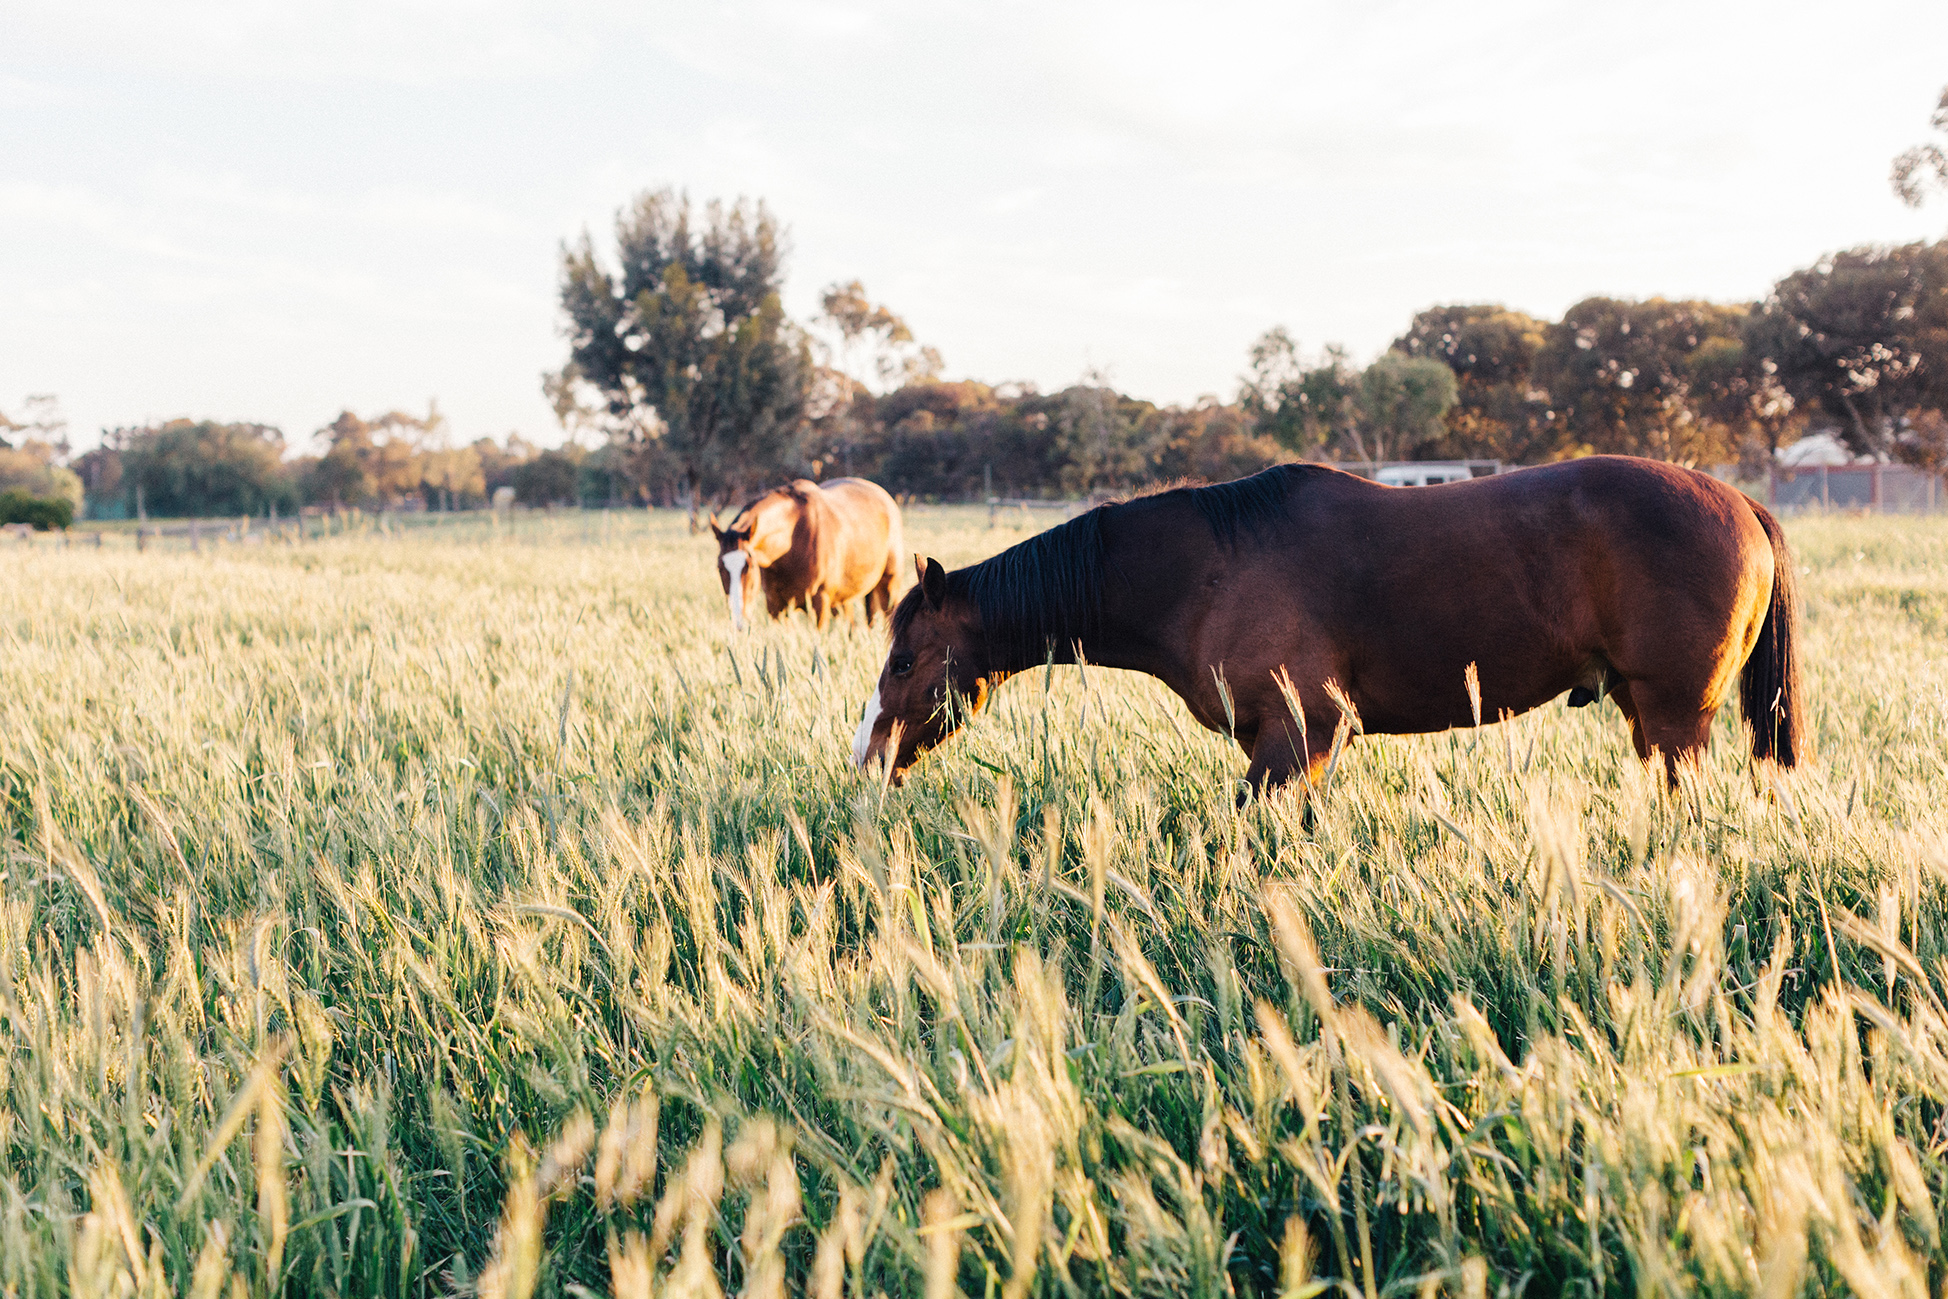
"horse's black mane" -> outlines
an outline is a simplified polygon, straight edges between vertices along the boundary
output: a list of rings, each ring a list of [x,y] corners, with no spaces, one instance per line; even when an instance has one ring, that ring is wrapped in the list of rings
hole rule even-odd
[[[1019,670],[1045,660],[1051,652],[1066,662],[1077,644],[1088,647],[1100,629],[1106,574],[1101,520],[1113,503],[1101,506],[1028,539],[988,559],[948,575],[947,595],[968,598],[980,613],[990,665]],[[1242,536],[1267,539],[1290,513],[1287,498],[1297,475],[1312,472],[1312,466],[1279,465],[1243,479],[1207,486],[1176,488],[1159,496],[1188,498],[1222,546],[1235,549]],[[896,638],[912,623],[924,598],[918,587],[908,592],[894,612],[892,628]]]
[[[1267,540],[1290,515],[1288,496],[1300,476],[1321,472],[1315,465],[1289,464],[1274,466],[1247,477],[1207,486],[1178,489],[1188,495],[1217,540],[1232,550],[1238,546],[1241,532],[1255,540]]]
[[[992,664],[1023,667],[1045,660],[1052,649],[1059,659],[1070,659],[1076,645],[1092,644],[1100,627],[1104,570],[1103,507],[1099,506],[949,577],[949,593],[966,595],[979,610]]]

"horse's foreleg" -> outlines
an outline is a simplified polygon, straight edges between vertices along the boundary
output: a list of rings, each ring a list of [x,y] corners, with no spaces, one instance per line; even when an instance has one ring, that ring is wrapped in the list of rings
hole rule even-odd
[[[814,618],[816,628],[821,631],[825,629],[829,620],[831,608],[831,601],[829,596],[823,589],[810,596],[808,601]]]

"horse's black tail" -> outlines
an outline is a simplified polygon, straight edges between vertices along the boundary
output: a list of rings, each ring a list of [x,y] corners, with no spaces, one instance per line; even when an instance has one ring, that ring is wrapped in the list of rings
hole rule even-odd
[[[1753,501],[1752,507],[1771,544],[1774,558],[1774,572],[1769,606],[1751,655],[1744,665],[1741,683],[1742,709],[1752,731],[1753,756],[1791,768],[1812,758],[1811,737],[1806,728],[1802,685],[1796,645],[1798,610],[1795,569],[1781,527],[1768,510]]]

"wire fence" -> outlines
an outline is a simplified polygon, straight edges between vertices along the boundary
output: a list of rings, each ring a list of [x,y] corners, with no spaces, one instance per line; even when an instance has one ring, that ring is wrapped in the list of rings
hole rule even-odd
[[[108,551],[218,554],[267,547],[299,547],[348,538],[403,539],[458,545],[502,545],[619,544],[688,529],[688,514],[682,510],[564,509],[416,512],[344,512],[272,519],[248,516],[186,520],[80,522],[65,531],[36,532],[24,525],[0,526],[0,549],[91,549]]]
[[[1766,483],[1767,503],[1776,510],[1794,512],[1812,509],[1896,513],[1923,513],[1948,507],[1948,491],[1943,490],[1939,475],[1909,465],[1876,464],[1849,466],[1813,466],[1790,469],[1773,467]]]

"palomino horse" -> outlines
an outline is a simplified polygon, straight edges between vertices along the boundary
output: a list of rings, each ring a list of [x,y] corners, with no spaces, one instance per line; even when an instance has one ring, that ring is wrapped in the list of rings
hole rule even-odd
[[[1628,722],[1639,757],[1662,754],[1668,777],[1705,747],[1712,718],[1738,678],[1755,757],[1790,767],[1809,756],[1796,655],[1794,574],[1778,522],[1757,503],[1706,475],[1659,462],[1604,455],[1439,486],[1392,488],[1319,465],[1283,465],[1232,483],[1175,490],[1098,508],[971,567],[948,573],[930,559],[893,616],[891,651],[858,728],[853,757],[863,767],[889,755],[895,776],[957,728],[963,705],[977,710],[1000,680],[1051,659],[1147,672],[1171,687],[1203,726],[1231,734],[1249,757],[1248,781],[1257,789],[1319,775],[1346,696],[1367,733],[1429,733],[1530,710],[1568,691],[1572,707],[1612,697]]]
[[[832,610],[848,608],[849,602],[864,595],[868,619],[889,609],[904,540],[899,506],[884,489],[864,479],[839,478],[819,485],[803,478],[769,492],[743,509],[724,529],[709,520],[720,549],[718,568],[734,630],[744,630],[747,612],[760,588],[768,614],[774,618],[793,607],[804,607],[823,629]]]

